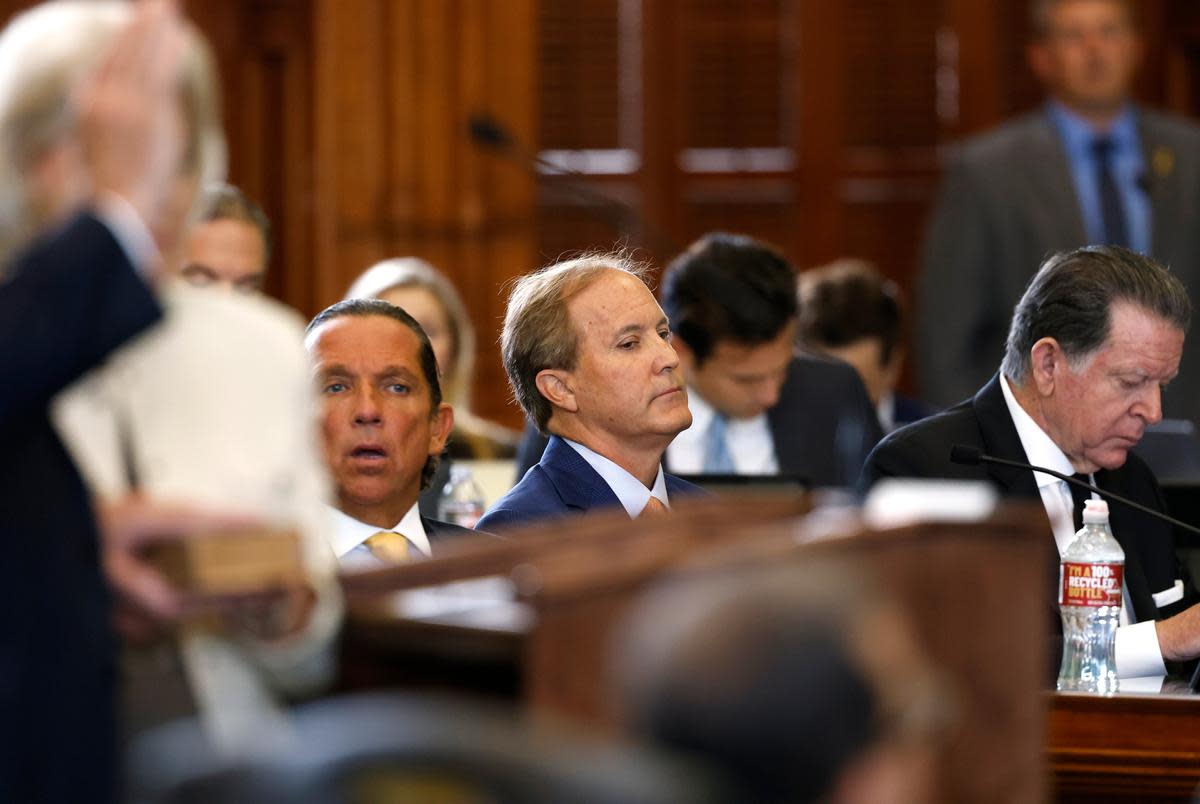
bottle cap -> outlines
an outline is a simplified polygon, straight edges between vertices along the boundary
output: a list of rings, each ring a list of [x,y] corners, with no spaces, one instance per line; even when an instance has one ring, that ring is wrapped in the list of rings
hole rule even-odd
[[[1107,502],[1100,499],[1086,499],[1083,515],[1083,520],[1084,524],[1108,524],[1109,511]]]

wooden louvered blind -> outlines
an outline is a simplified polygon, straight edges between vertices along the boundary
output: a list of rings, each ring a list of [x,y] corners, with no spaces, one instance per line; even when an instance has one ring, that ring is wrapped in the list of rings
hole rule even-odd
[[[737,148],[776,147],[788,144],[787,95],[792,71],[788,68],[791,38],[784,18],[791,3],[784,0],[686,0],[681,3],[680,21],[682,41],[681,53],[685,148]]]
[[[844,4],[844,72],[846,83],[846,145],[861,147],[893,147],[924,146],[935,142],[938,131],[936,82],[937,56],[936,40],[941,14],[936,3],[914,3],[909,0],[858,0]]]
[[[539,134],[540,149],[604,149],[620,147],[620,25],[618,0],[544,0],[538,6]]]

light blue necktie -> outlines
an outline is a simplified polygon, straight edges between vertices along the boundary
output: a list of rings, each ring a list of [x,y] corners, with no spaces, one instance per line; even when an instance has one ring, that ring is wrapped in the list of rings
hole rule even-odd
[[[705,474],[734,474],[736,470],[726,439],[726,421],[724,417],[715,413],[705,435],[705,443],[703,469]]]

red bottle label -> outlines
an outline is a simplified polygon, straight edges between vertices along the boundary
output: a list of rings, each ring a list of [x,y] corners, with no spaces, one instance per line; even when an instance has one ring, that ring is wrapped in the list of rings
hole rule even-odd
[[[1065,606],[1076,606],[1097,607],[1122,605],[1123,563],[1073,563],[1063,562],[1061,566],[1059,604]]]

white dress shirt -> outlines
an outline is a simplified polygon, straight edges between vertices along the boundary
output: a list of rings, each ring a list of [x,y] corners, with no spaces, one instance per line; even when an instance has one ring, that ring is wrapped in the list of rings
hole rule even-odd
[[[333,507],[329,508],[331,523],[331,544],[336,555],[344,564],[363,565],[376,565],[388,563],[373,554],[364,541],[382,531],[388,531],[402,535],[410,545],[426,557],[432,556],[431,547],[418,510],[418,505],[415,501],[412,506],[394,527],[382,528],[364,523]]]
[[[670,507],[665,481],[665,475],[660,463],[653,487],[649,489],[630,473],[609,459],[581,444],[564,438],[567,443],[599,474],[616,496],[631,518],[637,518],[648,503],[651,496],[655,497],[668,508]]]
[[[336,578],[337,561],[326,538],[329,478],[316,442],[314,399],[309,362],[303,346],[303,323],[295,313],[268,299],[194,288],[180,282],[167,282],[161,291],[165,320],[121,349],[105,364],[62,393],[54,402],[53,421],[94,496],[118,500],[130,491],[128,467],[135,471],[138,491],[155,499],[242,512],[300,531],[305,566],[318,599],[305,631],[279,642],[189,628],[181,635],[180,646],[191,691],[211,735],[225,746],[235,745],[272,706],[273,690],[300,692],[318,685],[332,670],[332,651],[342,609]]]
[[[778,475],[778,463],[772,435],[766,413],[749,419],[728,419],[725,431],[727,446],[738,475]],[[673,473],[685,475],[703,474],[706,433],[717,411],[689,386],[688,400],[693,419],[691,426],[678,434],[667,449],[667,458]]]
[[[1132,609],[1127,587],[1124,592],[1121,619],[1115,642],[1116,665],[1120,678],[1165,675],[1166,670],[1157,638],[1155,621],[1137,623]],[[1068,475],[1075,474],[1075,470],[1065,454],[1017,402],[1006,377],[1001,374],[1001,385],[1007,407],[1029,463],[1046,467]],[[1035,471],[1034,478],[1049,519],[1060,556],[1074,537],[1074,503],[1068,484],[1050,475]],[[1160,606],[1175,601],[1166,599],[1169,595],[1155,594],[1155,602]],[[1182,584],[1178,581],[1179,596],[1182,597]]]

